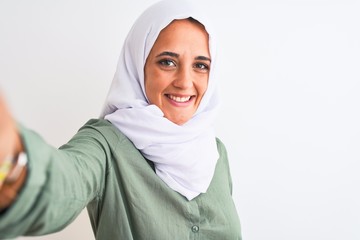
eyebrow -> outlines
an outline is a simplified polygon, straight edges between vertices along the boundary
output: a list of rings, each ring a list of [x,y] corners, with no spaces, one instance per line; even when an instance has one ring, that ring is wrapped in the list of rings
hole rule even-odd
[[[157,57],[165,56],[169,56],[177,58],[179,58],[180,55],[176,53],[167,51],[165,51],[161,53],[156,56]],[[195,57],[195,60],[203,60],[211,62],[211,59],[209,57],[203,56],[199,56]]]
[[[208,57],[203,56],[199,56],[194,59],[196,60],[203,60],[211,62],[211,59]]]
[[[156,56],[156,57],[165,56],[169,56],[178,58],[179,56],[179,54],[173,52],[165,51],[163,52]]]

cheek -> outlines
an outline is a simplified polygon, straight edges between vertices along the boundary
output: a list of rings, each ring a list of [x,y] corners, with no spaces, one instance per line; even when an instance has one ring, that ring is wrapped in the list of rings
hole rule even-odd
[[[145,84],[145,89],[146,95],[148,99],[149,103],[153,104],[154,102],[154,94],[156,90],[154,89],[154,85],[150,84],[151,83],[151,79],[148,79],[148,83]]]
[[[144,81],[145,93],[149,101],[151,102],[152,96],[154,90],[153,87],[154,87],[153,85],[154,73],[150,67],[145,66],[144,71]]]
[[[151,74],[147,76],[152,76],[145,79],[145,92],[148,99],[149,103],[157,105],[159,100],[157,100],[161,97],[162,89],[163,91],[161,81],[159,81],[159,76],[155,73],[151,73]]]
[[[204,95],[206,91],[208,86],[208,82],[207,78],[205,79],[201,79],[204,81],[200,81],[202,82],[198,85],[198,90],[200,95],[202,96]]]
[[[158,94],[165,89],[169,83],[168,79],[170,79],[169,75],[166,73],[161,71],[155,70],[153,70],[148,73],[148,77],[145,80],[145,87],[148,88],[148,93],[150,94],[154,94],[155,91],[157,95]]]
[[[153,101],[153,94],[154,90],[152,85],[151,84],[151,80],[152,82],[151,78],[145,77],[145,86],[144,84],[145,88],[145,93],[149,103],[152,103]]]

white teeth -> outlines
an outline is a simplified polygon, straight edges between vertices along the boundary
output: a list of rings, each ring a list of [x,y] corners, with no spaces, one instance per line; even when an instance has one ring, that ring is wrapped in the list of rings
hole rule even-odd
[[[177,102],[184,102],[189,101],[189,100],[191,96],[185,97],[179,97],[171,95],[168,95],[170,99],[171,99]]]

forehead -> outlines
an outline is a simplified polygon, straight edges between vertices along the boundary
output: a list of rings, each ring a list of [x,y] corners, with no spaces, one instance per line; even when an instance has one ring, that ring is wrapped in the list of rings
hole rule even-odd
[[[199,51],[204,55],[204,51],[208,52],[209,41],[209,37],[203,25],[195,20],[185,19],[180,20],[173,20],[171,23],[161,30],[152,48],[151,52],[155,51],[167,50],[176,50],[183,51],[187,49],[191,50],[191,49]],[[171,49],[165,49],[169,47]]]
[[[173,33],[177,31],[183,31],[196,32],[208,35],[206,31],[204,26],[199,22],[196,20],[192,18],[189,18],[185,19],[177,19],[170,22],[166,27],[161,30],[158,37],[161,35],[162,35],[166,34],[170,32]]]

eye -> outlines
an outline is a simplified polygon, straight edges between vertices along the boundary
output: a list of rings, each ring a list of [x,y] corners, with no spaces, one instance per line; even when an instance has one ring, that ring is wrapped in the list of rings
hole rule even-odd
[[[195,68],[201,71],[207,72],[209,69],[209,65],[204,63],[196,63],[194,64],[194,68]]]
[[[175,67],[176,65],[174,61],[169,59],[163,59],[157,62],[159,63],[159,64],[164,67]]]

